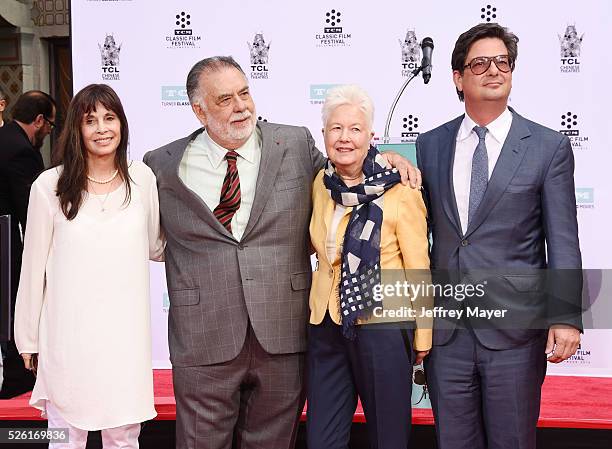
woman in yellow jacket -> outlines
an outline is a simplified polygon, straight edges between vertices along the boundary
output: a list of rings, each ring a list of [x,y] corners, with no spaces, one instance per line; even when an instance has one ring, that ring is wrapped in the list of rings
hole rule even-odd
[[[395,449],[408,447],[411,419],[412,365],[421,362],[431,347],[431,321],[421,316],[422,310],[430,306],[430,298],[403,296],[407,290],[403,288],[391,296],[387,286],[404,286],[408,283],[427,283],[429,266],[426,210],[420,191],[402,185],[397,171],[388,169],[377,150],[369,145],[372,138],[373,104],[367,93],[357,86],[349,85],[334,88],[329,92],[323,107],[323,131],[328,160],[326,167],[316,176],[313,186],[313,212],[310,225],[310,237],[318,260],[311,287],[308,359],[308,411],[307,436],[309,449],[347,448],[358,395],[364,409],[371,448]]]

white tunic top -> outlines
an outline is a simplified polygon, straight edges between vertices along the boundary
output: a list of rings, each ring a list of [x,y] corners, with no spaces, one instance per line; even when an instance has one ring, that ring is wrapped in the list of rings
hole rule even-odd
[[[63,215],[55,192],[61,167],[47,170],[32,185],[28,213],[28,227],[25,237],[22,269],[16,306],[15,327],[16,344],[20,353],[39,353],[38,373],[30,404],[44,412],[46,400],[51,401],[65,420],[72,425],[83,430],[105,429],[144,421],[155,417],[152,370],[149,289],[149,258],[160,260],[164,244],[160,236],[158,197],[155,178],[151,170],[141,162],[133,161],[128,169],[133,180],[130,204],[125,206],[125,184],[106,197],[87,194],[76,217],[70,222]]]

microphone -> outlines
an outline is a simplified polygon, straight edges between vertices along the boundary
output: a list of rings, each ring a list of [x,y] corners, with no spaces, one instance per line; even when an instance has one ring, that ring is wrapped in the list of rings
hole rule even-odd
[[[421,45],[422,51],[421,67],[422,71],[422,75],[424,83],[427,84],[430,80],[432,67],[431,63],[432,59],[432,54],[434,47],[433,39],[429,37],[425,37],[422,41]]]
[[[431,65],[432,53],[434,46],[432,38],[426,36],[421,43],[422,53],[421,65],[416,69],[412,70],[410,74],[401,87],[394,100],[389,111],[385,125],[383,137],[383,143],[389,143],[389,130],[393,114],[399,100],[409,83],[422,71],[424,83],[427,84],[431,77]]]

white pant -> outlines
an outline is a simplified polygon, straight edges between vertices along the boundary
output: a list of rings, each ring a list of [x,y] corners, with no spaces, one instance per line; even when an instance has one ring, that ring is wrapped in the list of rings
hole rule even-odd
[[[46,411],[48,422],[48,428],[69,428],[69,443],[49,443],[49,449],[83,449],[86,447],[88,431],[76,428],[65,421],[50,401],[46,401]],[[119,427],[101,430],[102,441],[104,449],[139,449],[138,439],[141,427],[140,423],[137,424],[130,424]]]

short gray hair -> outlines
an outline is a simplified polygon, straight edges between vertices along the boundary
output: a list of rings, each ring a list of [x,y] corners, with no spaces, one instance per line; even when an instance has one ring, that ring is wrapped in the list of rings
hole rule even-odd
[[[218,71],[227,68],[234,68],[246,76],[243,70],[237,62],[230,56],[216,56],[212,57],[206,58],[196,63],[191,69],[187,77],[186,86],[187,93],[190,103],[193,104],[199,103],[202,99],[202,93],[199,89],[199,84],[200,78],[203,73],[208,73]]]
[[[354,84],[336,86],[328,91],[322,109],[322,117],[324,128],[330,115],[338,107],[344,105],[354,105],[364,112],[368,126],[371,130],[373,126],[374,112],[374,108],[373,101],[364,89]]]

